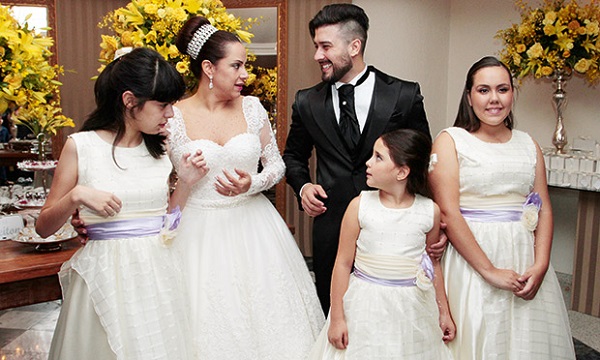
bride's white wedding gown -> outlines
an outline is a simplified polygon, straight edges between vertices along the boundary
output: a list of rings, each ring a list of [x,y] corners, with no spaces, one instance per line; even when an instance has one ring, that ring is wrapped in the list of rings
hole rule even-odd
[[[170,157],[177,170],[182,154],[201,148],[210,171],[193,189],[185,207],[174,246],[181,250],[183,266],[190,296],[192,332],[201,359],[278,359],[305,359],[325,321],[313,283],[303,258],[287,226],[277,211],[261,192],[275,185],[284,175],[284,164],[279,153],[265,110],[256,97],[244,97],[243,110],[247,125],[247,131],[232,138],[222,146],[210,140],[191,140],[187,135],[181,111],[174,107],[174,116],[169,122],[169,139]],[[220,195],[215,188],[216,176],[223,176],[223,168],[235,175],[234,168],[252,173],[252,185],[246,194],[230,197]],[[259,160],[264,169],[258,174]]]

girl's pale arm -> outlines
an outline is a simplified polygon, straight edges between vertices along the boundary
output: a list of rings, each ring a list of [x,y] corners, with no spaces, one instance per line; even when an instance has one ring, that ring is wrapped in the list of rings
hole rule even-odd
[[[495,287],[513,292],[521,290],[524,285],[518,281],[519,274],[507,269],[499,269],[494,266],[478,244],[468,225],[460,212],[459,175],[459,165],[453,139],[448,133],[442,132],[434,142],[432,152],[437,154],[438,161],[429,175],[433,196],[441,211],[441,221],[447,224],[446,233],[452,245],[479,274],[489,283]]]
[[[439,325],[443,334],[443,341],[446,343],[453,340],[456,334],[456,327],[451,315],[444,284],[444,279],[439,259],[430,257],[433,264],[434,274],[433,284],[436,294],[436,301],[439,311]],[[440,210],[436,203],[434,205],[434,221],[432,229],[427,235],[426,241],[426,245],[429,246],[434,243],[438,242],[440,229]]]
[[[331,295],[330,326],[328,332],[328,338],[330,343],[338,349],[345,349],[349,343],[347,326],[344,315],[343,298],[348,288],[350,274],[352,271],[355,255],[356,247],[356,243],[360,230],[358,218],[358,212],[360,197],[359,195],[350,202],[342,220],[338,250],[332,276]]]
[[[525,272],[519,280],[526,285],[521,291],[515,292],[515,295],[527,300],[533,299],[537,293],[547,271],[549,266],[553,234],[553,220],[551,204],[548,190],[545,165],[542,152],[538,144],[536,143],[537,158],[533,191],[538,193],[542,201],[542,206],[539,212],[538,224],[534,233],[535,243],[535,247],[534,264],[529,268]]]

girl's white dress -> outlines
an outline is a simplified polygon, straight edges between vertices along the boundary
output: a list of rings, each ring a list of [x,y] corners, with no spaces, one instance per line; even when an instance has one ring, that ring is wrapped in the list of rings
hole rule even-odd
[[[170,156],[177,170],[182,154],[201,149],[210,169],[207,175],[195,185],[184,210],[175,245],[181,252],[182,265],[185,269],[192,310],[191,314],[192,332],[201,359],[261,360],[304,359],[307,355],[325,321],[309,271],[293,237],[283,219],[265,196],[260,192],[274,186],[284,175],[284,164],[279,153],[266,112],[256,97],[244,97],[242,105],[248,131],[235,136],[222,146],[209,140],[191,140],[187,135],[181,111],[175,107],[174,116],[169,122],[169,135]],[[252,183],[249,192],[236,196],[222,196],[215,190],[216,176],[223,178],[224,169],[235,176],[235,168],[252,173]],[[257,173],[259,160],[264,169]]]
[[[320,335],[308,359],[354,360],[375,359],[425,359],[436,360],[451,359],[449,351],[442,339],[443,335],[439,325],[439,313],[433,286],[422,270],[421,263],[425,248],[426,233],[430,231],[433,225],[434,208],[432,200],[418,195],[411,207],[404,209],[386,208],[381,204],[378,191],[362,191],[360,200],[358,217],[360,229],[355,258],[355,267],[369,276],[385,280],[395,280],[417,278],[417,286],[389,286],[367,281],[356,276],[354,272],[350,275],[349,285],[343,299],[345,317],[348,329],[348,347],[344,350],[339,350],[329,343],[327,335],[329,319]]]
[[[190,334],[184,302],[186,298],[177,253],[164,245],[159,235],[101,240],[91,240],[63,265],[59,274],[62,287],[64,300],[52,342],[49,359],[72,360],[90,359],[149,360],[190,359]],[[78,159],[78,184],[115,193],[122,202],[122,210],[118,215],[110,218],[99,217],[86,208],[80,208],[81,219],[88,225],[104,222],[163,216],[166,212],[168,197],[168,179],[172,166],[167,156],[156,159],[149,154],[144,143],[134,148],[115,148],[115,157],[120,169],[115,164],[111,155],[112,145],[101,139],[95,131],[77,133],[70,136],[76,143]]]
[[[451,311],[457,327],[457,337],[450,345],[455,359],[507,359],[545,360],[575,359],[569,321],[556,274],[550,265],[538,293],[533,300],[527,301],[490,285],[475,271],[450,244],[445,253],[443,261],[446,287]],[[453,138],[458,156],[460,181],[460,206],[462,210],[522,210],[526,197],[533,190],[536,162],[536,149],[533,140],[524,132],[513,130],[511,139],[505,143],[488,143],[480,140],[462,128],[447,128],[446,132]],[[526,229],[521,221],[485,222],[466,220],[478,243],[494,265],[499,268],[511,269],[521,274],[534,263],[534,234]]]

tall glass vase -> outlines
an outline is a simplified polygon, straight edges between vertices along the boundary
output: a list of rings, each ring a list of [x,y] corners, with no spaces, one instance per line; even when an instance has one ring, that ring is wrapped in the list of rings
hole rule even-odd
[[[568,143],[563,122],[563,110],[567,103],[566,93],[564,89],[566,82],[571,76],[573,72],[560,69],[555,72],[553,80],[555,84],[555,90],[552,96],[554,108],[557,116],[555,128],[552,139],[552,143],[555,147],[557,153],[565,153],[565,147]]]

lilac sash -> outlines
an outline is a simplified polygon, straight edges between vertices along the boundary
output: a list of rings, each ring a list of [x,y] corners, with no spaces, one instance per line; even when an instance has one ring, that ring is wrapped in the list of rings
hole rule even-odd
[[[355,266],[353,270],[353,274],[358,278],[376,284],[385,286],[402,287],[416,286],[417,282],[416,277],[405,279],[384,279],[369,275],[365,273]],[[433,281],[434,274],[433,265],[431,260],[425,252],[422,256],[420,265],[422,269],[425,273],[426,277]]]
[[[166,215],[123,220],[102,223],[86,226],[89,240],[99,240],[127,238],[143,237],[157,235],[165,228],[171,231],[175,230],[178,226],[182,215],[179,206]]]
[[[354,267],[353,273],[356,277],[366,281],[380,285],[387,286],[401,287],[414,286],[416,285],[416,278],[403,279],[393,280],[379,278],[371,276],[359,270],[358,268]]]
[[[522,212],[521,210],[478,210],[466,209],[460,208],[461,213],[465,219],[477,222],[515,222],[521,220]]]
[[[148,217],[133,219],[115,221],[96,224],[85,226],[90,240],[100,240],[124,238],[130,238],[150,236],[159,234],[164,224],[164,216],[157,216],[153,217]]]

